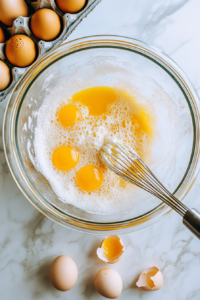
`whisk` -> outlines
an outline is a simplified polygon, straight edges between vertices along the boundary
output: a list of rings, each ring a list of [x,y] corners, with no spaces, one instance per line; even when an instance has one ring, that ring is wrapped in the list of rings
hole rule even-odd
[[[200,214],[197,210],[188,208],[172,194],[167,190],[146,165],[138,155],[131,147],[119,144],[119,143],[110,142],[103,146],[100,152],[100,157],[103,163],[112,171],[124,179],[148,192],[163,201],[183,217],[183,224],[200,239]]]

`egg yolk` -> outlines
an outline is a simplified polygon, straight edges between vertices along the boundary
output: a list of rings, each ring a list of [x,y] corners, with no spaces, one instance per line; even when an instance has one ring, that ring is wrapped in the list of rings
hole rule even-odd
[[[80,188],[84,190],[89,192],[98,189],[101,185],[103,181],[103,175],[100,169],[92,165],[87,165],[79,170],[77,174],[77,183]]]
[[[89,110],[89,114],[95,116],[100,115],[106,112],[108,105],[114,102],[118,99],[118,96],[116,92],[113,88],[107,87],[95,87],[87,89],[86,89],[79,92],[74,95],[73,94],[72,101],[75,102],[79,102],[84,105],[88,107]]]
[[[155,285],[153,281],[152,279],[151,281],[151,277],[155,276],[156,275],[158,271],[151,271],[147,273],[146,276],[146,281],[147,285],[151,288],[155,287]]]
[[[58,144],[60,148],[56,149],[52,156],[49,157],[52,161],[55,168],[62,171],[67,171],[75,167],[79,158],[79,154],[73,149],[80,149],[81,157],[81,165],[76,172],[76,176],[72,171],[67,174],[66,182],[73,183],[79,194],[85,194],[84,191],[89,193],[94,191],[98,197],[113,197],[119,187],[121,193],[128,187],[129,183],[118,177],[116,178],[109,176],[106,167],[98,168],[99,164],[99,148],[104,138],[107,137],[112,140],[114,137],[122,143],[130,146],[144,159],[150,152],[150,143],[154,135],[154,120],[151,113],[153,109],[139,102],[135,94],[131,95],[125,90],[104,86],[97,86],[82,90],[72,96],[68,99],[60,101],[56,109],[54,117],[51,120],[52,130],[49,130],[49,139],[56,139],[51,149],[54,150]],[[73,148],[60,147],[65,140],[64,144],[72,146]],[[104,179],[105,184],[101,185]]]
[[[68,171],[74,168],[77,164],[79,160],[79,152],[73,148],[69,146],[61,146],[55,150],[52,156],[52,162],[53,164],[58,170],[63,171]]]
[[[123,248],[123,246],[120,242],[120,240],[110,237],[109,237],[105,239],[102,245],[103,249],[104,249],[104,253],[108,258],[112,258],[116,257],[120,253]]]
[[[66,127],[74,125],[77,120],[79,116],[79,112],[78,108],[74,105],[67,105],[63,107],[62,107],[59,112],[58,115],[58,119],[60,123],[63,127]]]
[[[147,137],[152,138],[154,125],[153,124],[153,120],[146,107],[146,106],[140,103],[137,103],[135,98],[130,96],[126,91],[114,89],[114,88],[103,86],[98,86],[83,90],[73,95],[71,99],[72,103],[79,103],[87,107],[89,111],[89,116],[92,116],[105,123],[107,117],[111,112],[108,107],[118,101],[122,98],[127,111],[127,115],[121,122],[117,124],[113,124],[110,129],[114,135],[121,131],[120,130],[124,131],[132,126],[133,138],[136,142],[135,149],[141,157],[142,155],[143,149],[143,139],[145,134]],[[119,117],[119,113],[113,112],[116,119]],[[129,139],[130,144],[132,139]]]
[[[147,134],[152,137],[152,129],[150,125],[148,124],[151,124],[151,116],[142,108],[138,111],[140,112],[134,113],[132,115],[132,120],[131,120],[133,125],[137,125],[135,127],[135,134],[138,135],[139,135],[141,131]]]

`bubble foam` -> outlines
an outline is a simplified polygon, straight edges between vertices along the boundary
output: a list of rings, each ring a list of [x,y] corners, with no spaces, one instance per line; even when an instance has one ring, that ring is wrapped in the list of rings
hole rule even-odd
[[[97,116],[89,115],[89,108],[78,102],[73,102],[71,97],[67,99],[57,98],[49,95],[44,101],[38,112],[37,119],[37,126],[35,130],[34,148],[35,152],[35,165],[39,172],[43,174],[49,182],[60,201],[73,205],[85,211],[100,214],[112,214],[131,210],[133,206],[133,202],[135,187],[125,181],[105,167],[99,159],[99,151],[107,140],[129,145],[137,151],[140,156],[145,157],[150,149],[151,139],[151,135],[153,135],[153,121],[150,122],[152,127],[149,127],[140,131],[139,126],[138,119],[142,111],[146,116],[150,118],[147,107],[143,104],[139,104],[135,98],[122,91],[115,89],[118,96],[116,101],[108,106],[106,113]],[[76,173],[84,166],[90,164],[94,165],[102,169],[104,180],[100,188],[92,192],[85,192],[78,187],[76,180]],[[69,145],[77,149],[80,155],[80,159],[75,168],[67,172],[60,171],[55,168],[52,163],[52,155],[55,149],[63,145]],[[58,120],[58,112],[63,106],[74,103],[79,110],[80,114],[80,118],[72,127],[66,128],[62,127]]]

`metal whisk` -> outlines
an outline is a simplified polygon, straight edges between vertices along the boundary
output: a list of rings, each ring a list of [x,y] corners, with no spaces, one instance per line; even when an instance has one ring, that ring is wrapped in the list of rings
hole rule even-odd
[[[104,145],[100,151],[100,157],[103,163],[112,171],[124,179],[148,192],[163,201],[183,217],[183,224],[187,227],[200,239],[200,213],[194,209],[190,209],[186,207],[186,206],[167,190],[146,165],[138,155],[131,147],[122,145],[118,143],[111,142]]]

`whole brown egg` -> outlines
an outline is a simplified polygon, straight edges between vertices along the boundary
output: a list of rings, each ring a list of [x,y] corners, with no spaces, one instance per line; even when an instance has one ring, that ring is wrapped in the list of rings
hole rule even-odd
[[[34,13],[31,19],[31,29],[34,35],[39,39],[46,41],[50,41],[55,39],[59,34],[61,30],[61,22],[59,17],[53,10],[45,8],[39,10]]]
[[[118,298],[122,292],[123,287],[123,283],[121,278],[118,272],[112,269],[108,268],[103,268],[97,273],[94,281],[94,285],[96,289],[99,294],[106,298],[113,299]]]
[[[10,69],[8,67],[4,62],[0,60],[0,91],[2,91],[7,88],[10,83],[11,77],[10,73]]]
[[[54,287],[59,290],[62,291],[67,291],[71,289],[75,284],[77,280],[78,276],[78,270],[76,265],[72,258],[66,255],[61,255],[56,258],[53,262],[50,268],[50,280]]]
[[[33,63],[35,60],[37,56],[37,49],[35,44],[28,36],[20,34],[11,37],[8,41],[5,48],[6,56],[10,63],[11,63],[15,66],[20,67],[26,67]]]
[[[86,3],[86,0],[56,0],[57,5],[60,9],[62,11],[65,13],[76,13],[83,9]]]
[[[29,14],[29,10],[27,5],[25,1],[23,0],[0,0],[0,21],[6,25],[8,26],[12,26],[13,25],[13,21],[20,16],[27,17]]]
[[[4,43],[6,40],[5,34],[2,28],[0,26],[0,43]]]

